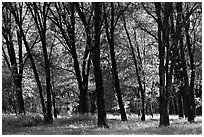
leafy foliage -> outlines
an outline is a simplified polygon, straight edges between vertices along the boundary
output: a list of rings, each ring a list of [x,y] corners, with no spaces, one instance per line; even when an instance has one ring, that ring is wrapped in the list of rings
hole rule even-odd
[[[49,127],[59,131],[54,126],[62,124],[65,127],[59,132],[71,133],[74,128],[78,134],[104,134],[108,133],[112,134],[111,130],[97,129],[93,131],[88,131],[96,126],[96,116],[77,115],[79,109],[81,88],[85,88],[87,83],[87,97],[88,111],[90,112],[92,103],[96,105],[96,100],[92,99],[93,92],[96,92],[96,87],[94,73],[93,62],[88,66],[89,57],[91,58],[94,48],[94,23],[93,18],[94,16],[92,3],[86,2],[77,3],[61,2],[48,3],[45,26],[46,47],[48,56],[51,89],[52,93],[52,104],[55,100],[55,106],[58,113],[59,117],[63,116],[70,117],[56,120],[57,124]],[[156,14],[156,10],[153,3],[138,3],[140,2],[128,3],[114,3],[114,18],[119,17],[115,25],[114,38],[115,49],[114,50],[123,103],[127,113],[133,112],[139,115],[141,107],[141,94],[138,85],[138,81],[135,69],[133,58],[126,33],[124,28],[122,14],[124,15],[128,32],[129,33],[133,48],[140,71],[141,80],[145,93],[145,112],[147,115],[151,113],[159,113],[159,99],[160,95],[159,90],[159,66],[158,35]],[[28,8],[29,3],[24,2],[10,3],[5,2],[2,6],[3,10],[3,27],[8,29],[14,49],[16,58],[16,69],[22,65],[20,61],[20,53],[22,52],[23,66],[22,80],[21,82],[22,94],[25,104],[25,109],[28,114],[16,116],[3,115],[3,123],[6,123],[4,128],[9,128],[38,125],[42,122],[41,116],[34,115],[29,113],[42,113],[41,99],[39,93],[39,89],[27,51],[25,48],[25,42],[27,41],[30,52],[37,70],[42,88],[43,97],[46,97],[46,80],[45,61],[43,57],[42,40],[40,37],[37,25]],[[184,2],[182,15],[187,17],[187,11],[192,8],[189,18],[185,23],[189,23],[189,33],[195,68],[191,68],[190,56],[188,52],[187,43],[187,38],[183,29],[184,53],[188,80],[190,80],[192,71],[195,72],[194,90],[196,109],[202,115],[202,53],[202,10],[201,3],[188,2]],[[102,71],[103,80],[104,92],[106,111],[111,113],[117,111],[116,115],[120,112],[114,86],[114,79],[112,75],[113,71],[111,65],[111,57],[105,29],[107,24],[109,29],[111,24],[111,3],[102,3],[107,7],[103,9],[107,14],[108,23],[102,22],[100,32],[100,67]],[[2,111],[6,113],[18,113],[18,98],[15,91],[9,57],[9,49],[4,36],[2,39]],[[121,123],[116,120],[108,120],[112,129],[119,134],[125,133],[129,134],[137,132],[143,134],[150,133],[161,134],[163,129],[170,134],[175,131],[177,133],[176,128],[172,128],[172,132],[165,128],[161,128],[157,131],[156,127],[152,127],[133,118],[131,123]],[[176,71],[172,76],[173,86],[170,96],[172,100],[171,106],[175,107],[172,113],[177,113],[175,108],[179,109],[178,95],[181,86],[185,83],[176,79]],[[17,32],[19,31],[17,20],[11,12],[17,12],[22,21],[21,24],[25,35],[25,39],[19,45]],[[39,14],[43,12],[43,3],[36,3]],[[172,14],[175,26],[177,14],[175,10]],[[173,36],[169,35],[170,39],[169,43],[173,46]],[[80,129],[84,129],[84,127],[88,127],[87,133],[83,133]],[[183,68],[182,64],[177,71],[182,72]],[[87,81],[84,75],[84,71],[87,71]],[[152,131],[145,131],[149,126]],[[138,132],[140,126],[145,128]],[[80,15],[80,11],[84,14],[84,18]],[[172,3],[174,8],[176,8],[176,3]],[[164,66],[167,68],[171,61]],[[196,127],[196,132],[201,130]],[[50,129],[44,134],[49,134]],[[20,51],[20,45],[22,46],[22,51]],[[181,119],[177,121],[184,123]],[[42,132],[47,128],[43,127]],[[166,4],[162,2],[162,7]],[[3,34],[8,34],[5,30]],[[76,72],[76,66],[79,68]],[[180,76],[183,78],[183,72]],[[185,134],[184,130],[180,131]],[[152,123],[155,125],[157,121]],[[172,53],[172,48],[169,52]],[[64,131],[65,129],[70,131]]]

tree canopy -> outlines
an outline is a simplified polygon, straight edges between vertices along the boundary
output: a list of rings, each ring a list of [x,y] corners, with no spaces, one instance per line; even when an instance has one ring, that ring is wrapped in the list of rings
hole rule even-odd
[[[200,113],[202,96],[202,3],[195,2],[90,2],[4,2],[2,4],[2,111],[19,114],[30,112],[35,112],[43,114],[45,123],[53,123],[53,117],[55,118],[59,115],[71,115],[77,113],[83,114],[88,113],[98,113],[98,127],[109,127],[106,117],[107,113],[120,113],[122,121],[128,120],[127,115],[130,113],[141,114],[141,120],[145,121],[145,115],[152,115],[156,113],[160,113],[160,126],[169,126],[169,115],[176,114],[180,117],[187,117],[189,122],[193,122],[196,115]]]

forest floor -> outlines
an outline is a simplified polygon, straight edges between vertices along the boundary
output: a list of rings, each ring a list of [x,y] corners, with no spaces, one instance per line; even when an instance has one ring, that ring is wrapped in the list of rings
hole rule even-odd
[[[120,115],[115,115],[109,114],[107,115],[108,123],[110,128],[106,129],[107,128],[97,128],[97,120],[96,115],[76,115],[69,117],[60,117],[54,120],[53,124],[44,125],[39,123],[35,125],[29,125],[28,123],[23,125],[21,124],[27,118],[23,117],[15,119],[17,117],[14,115],[2,114],[2,134],[5,135],[63,135],[119,135],[132,135],[136,134],[143,135],[193,135],[191,134],[198,135],[202,135],[202,118],[203,117],[199,116],[195,118],[195,123],[190,123],[185,119],[179,119],[178,116],[170,115],[170,127],[159,127],[159,115],[155,114],[153,118],[147,114],[146,121],[141,121],[139,117],[134,114],[128,115],[128,121],[120,121]]]

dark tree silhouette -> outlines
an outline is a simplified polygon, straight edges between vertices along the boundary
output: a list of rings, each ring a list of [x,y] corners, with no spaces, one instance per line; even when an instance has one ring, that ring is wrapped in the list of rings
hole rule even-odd
[[[47,101],[47,105],[46,109],[47,109],[45,121],[47,123],[51,123],[53,122],[52,113],[52,109],[51,92],[51,81],[50,68],[50,64],[48,56],[47,47],[46,33],[47,29],[47,24],[48,14],[50,3],[47,3],[45,1],[41,7],[41,3],[27,3],[27,5],[31,13],[36,25],[38,32],[39,33],[42,46],[44,61],[45,68],[46,80],[46,85]]]
[[[19,47],[18,49],[19,53],[18,60],[19,66],[17,63],[16,50],[15,52],[14,45],[14,39],[13,32],[11,31],[15,31],[11,28],[13,27],[11,23],[13,19],[10,11],[12,7],[11,6],[9,3],[4,3],[3,14],[3,18],[2,16],[3,21],[2,32],[4,39],[5,39],[8,52],[9,59],[5,59],[7,60],[7,64],[11,71],[13,81],[14,85],[14,91],[16,92],[18,105],[19,113],[25,113],[24,101],[22,91],[22,87],[23,69],[24,65],[22,53],[22,36],[20,31],[19,30],[19,29],[16,30],[17,38],[17,43]],[[22,8],[19,7],[19,11],[16,10],[17,13],[21,15],[22,15]],[[4,57],[6,57],[5,53],[4,55]],[[16,7],[13,8],[17,8],[17,5]],[[2,52],[4,53],[6,52]]]
[[[94,72],[96,87],[97,94],[97,98],[98,116],[98,127],[108,127],[107,121],[106,118],[105,102],[104,95],[104,89],[103,85],[102,72],[100,66],[100,39],[102,18],[102,3],[97,3],[93,2],[92,5],[93,5],[94,15],[93,22],[94,20],[94,49],[92,55],[92,60],[94,68]]]
[[[122,121],[126,121],[127,119],[127,117],[125,111],[121,94],[119,78],[118,77],[117,65],[115,57],[115,52],[114,35],[115,27],[120,16],[120,15],[116,17],[116,20],[115,17],[115,10],[114,3],[112,2],[110,3],[111,11],[111,15],[110,19],[111,17],[110,23],[111,21],[110,27],[109,29],[108,18],[106,12],[106,5],[104,4],[105,21],[106,34],[110,49],[111,60],[112,66],[112,72],[115,88],[117,95],[119,107],[120,108],[121,118]]]

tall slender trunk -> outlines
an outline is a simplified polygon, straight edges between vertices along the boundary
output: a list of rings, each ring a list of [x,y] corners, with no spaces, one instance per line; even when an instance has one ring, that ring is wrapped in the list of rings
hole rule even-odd
[[[195,104],[194,93],[194,89],[195,73],[194,57],[193,49],[192,51],[192,45],[190,41],[190,37],[189,32],[190,23],[189,21],[185,28],[186,40],[187,47],[190,59],[190,63],[191,75],[190,82],[189,93],[189,97],[190,101],[189,99],[190,104],[189,105],[191,106],[187,106],[190,108],[189,112],[190,110],[189,114],[188,119],[189,122],[194,122],[195,120],[194,121],[195,113]]]
[[[25,113],[24,101],[23,97],[22,86],[23,70],[24,64],[23,64],[22,49],[22,36],[20,31],[18,28],[17,33],[17,37],[19,49],[19,61],[18,74],[17,79],[18,79],[17,81],[18,99],[20,105],[19,109],[20,107],[20,111],[18,112],[26,114]]]
[[[21,85],[23,72],[21,68],[20,69],[21,65],[18,70],[16,58],[16,56],[13,43],[12,42],[12,35],[10,33],[10,30],[6,30],[9,32],[8,34],[3,33],[3,35],[5,39],[7,44],[8,54],[10,59],[11,69],[12,78],[14,83],[14,87],[16,94],[16,98],[17,98],[19,114],[22,113],[24,113],[25,115],[24,101],[22,93],[22,89]],[[19,46],[21,46],[20,44]],[[19,72],[17,71],[19,70]]]
[[[114,6],[112,2],[111,5],[111,24],[110,33],[109,31],[107,17],[105,13],[106,18],[105,16],[105,21],[106,33],[110,49],[111,60],[112,66],[112,74],[114,82],[115,88],[117,95],[119,107],[120,108],[121,118],[122,121],[126,121],[127,119],[126,112],[125,114],[125,109],[123,103],[120,87],[120,84],[118,76],[116,60],[115,59],[115,53],[114,36],[114,22],[115,24],[114,17]],[[105,5],[104,7],[104,12],[105,10]]]
[[[72,4],[76,5],[75,6],[79,16],[84,26],[87,38],[86,36],[86,47],[83,58],[82,69],[82,79],[83,91],[81,92],[81,96],[84,96],[84,98],[80,98],[83,100],[80,100],[81,111],[83,111],[83,113],[89,112],[88,111],[88,103],[87,105],[88,101],[87,97],[88,91],[88,82],[90,66],[91,60],[91,56],[90,51],[92,47],[91,29],[90,24],[90,20],[87,20],[84,13],[81,10],[79,6],[79,3],[77,2]]]
[[[37,70],[37,68],[36,68],[34,60],[32,55],[30,51],[30,49],[28,43],[26,39],[26,37],[23,31],[22,26],[19,25],[20,30],[23,37],[24,44],[26,48],[26,50],[28,54],[28,56],[30,60],[34,75],[34,77],[35,77],[38,88],[38,90],[40,97],[42,107],[42,111],[44,116],[44,120],[46,116],[46,109],[43,95],[42,91],[42,87],[39,76]]]
[[[145,121],[145,112],[144,99],[145,95],[144,90],[142,85],[142,81],[139,71],[139,69],[136,57],[134,51],[134,50],[131,39],[129,33],[127,29],[126,23],[124,15],[123,16],[124,27],[126,32],[126,33],[129,43],[130,49],[132,54],[135,67],[137,78],[139,86],[139,89],[141,93],[142,97],[142,115],[141,120],[144,121]]]
[[[12,15],[13,13],[16,22],[19,28],[20,34],[24,43],[26,50],[28,54],[29,59],[30,58],[32,69],[33,67],[33,70],[36,81],[39,91],[41,102],[42,107],[42,111],[44,115],[44,117],[45,119],[46,111],[43,95],[42,92],[42,88],[38,73],[37,72],[37,68],[36,68],[34,60],[32,55],[30,51],[30,49],[28,43],[26,39],[26,37],[23,30],[22,23],[20,23],[21,21],[19,20],[23,18],[19,17],[13,9],[11,9],[12,11]]]
[[[160,121],[159,126],[168,126],[169,124],[168,107],[168,103],[166,99],[166,95],[165,80],[165,67],[164,63],[165,55],[165,45],[163,45],[162,38],[162,28],[164,27],[162,21],[161,17],[162,17],[161,13],[162,7],[160,1],[159,3],[155,3],[156,12],[157,16],[158,28],[158,40],[159,56],[159,61],[160,59],[159,65],[159,69],[160,85],[159,91],[160,95],[160,108],[159,106],[160,112]]]
[[[119,80],[118,75],[116,62],[115,57],[114,46],[113,42],[110,46],[111,61],[112,63],[112,73],[114,81],[115,87],[115,88],[117,95],[119,106],[121,115],[121,119],[122,121],[126,121],[127,119],[127,118],[124,107],[121,93]]]
[[[54,69],[52,72],[52,81],[51,79],[52,83],[51,93],[52,95],[52,101],[54,113],[54,118],[57,118],[57,112],[55,100],[55,88],[54,83],[55,85],[54,80],[54,71],[53,73]]]
[[[104,89],[103,84],[102,73],[100,65],[100,45],[101,23],[102,9],[101,11],[102,5],[102,3],[98,3],[94,2],[92,3],[94,11],[95,14],[93,20],[94,18],[94,32],[95,30],[94,37],[94,50],[92,56],[92,60],[94,68],[94,72],[96,85],[97,97],[98,115],[98,127],[108,127],[107,121],[106,118],[105,100],[104,97]]]
[[[49,3],[44,2],[42,8],[40,4],[41,3],[28,3],[27,5],[32,15],[34,20],[40,37],[43,53],[44,63],[45,67],[46,83],[47,102],[47,106],[46,108],[47,110],[45,119],[45,123],[51,123],[53,122],[52,113],[52,109],[51,92],[51,83],[50,68],[50,64],[47,51],[47,42],[46,38],[47,24],[47,16],[49,7]],[[41,12],[39,12],[39,8],[41,8]]]
[[[143,81],[141,77],[140,81],[141,79],[141,83],[143,83],[143,88],[144,89],[140,88],[142,101],[142,115],[141,120],[144,121],[145,121],[145,87],[146,89],[145,84],[145,74],[142,63],[142,59],[140,53],[139,45],[136,41],[137,51],[138,56],[139,60],[139,65],[138,66],[139,70],[138,68],[139,74],[140,75],[141,73],[143,77]],[[134,31],[135,35],[134,33],[135,37],[135,41],[136,39],[136,30]],[[145,56],[145,48],[144,47],[143,51],[144,49],[143,54],[144,52],[143,56]],[[145,42],[144,43],[145,45]],[[133,51],[133,48],[132,49]]]
[[[51,93],[51,85],[50,81],[51,83],[50,69],[50,65],[47,53],[47,49],[46,40],[45,32],[44,31],[44,35],[45,36],[41,37],[43,52],[45,65],[46,81],[46,85],[47,101],[47,114],[46,121],[44,122],[48,123],[52,123],[53,122],[52,113],[52,108]]]
[[[87,61],[84,60],[83,63],[82,72],[82,76],[83,80],[82,81],[84,93],[85,98],[84,98],[82,102],[84,110],[83,108],[83,110],[86,114],[89,110],[88,109],[88,83],[89,73],[91,61],[91,54],[89,54],[88,57]]]

